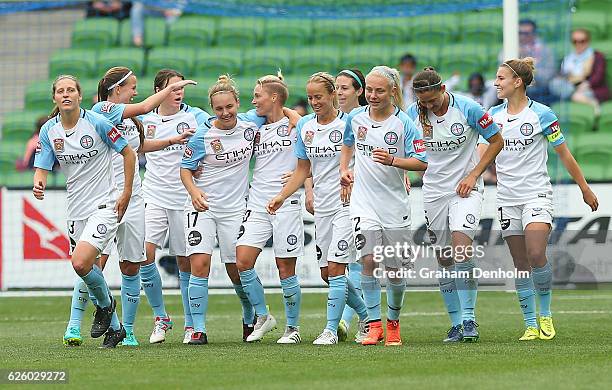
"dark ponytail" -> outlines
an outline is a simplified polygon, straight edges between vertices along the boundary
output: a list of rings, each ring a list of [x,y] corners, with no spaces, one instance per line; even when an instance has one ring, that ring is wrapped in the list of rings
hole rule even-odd
[[[427,67],[422,71],[418,72],[414,77],[413,82],[413,90],[415,93],[431,91],[439,91],[442,87],[441,77],[440,76],[433,67]],[[420,101],[417,96],[417,104],[419,116],[419,121],[421,124],[424,131],[427,128],[431,128],[432,126],[429,120],[427,109]]]

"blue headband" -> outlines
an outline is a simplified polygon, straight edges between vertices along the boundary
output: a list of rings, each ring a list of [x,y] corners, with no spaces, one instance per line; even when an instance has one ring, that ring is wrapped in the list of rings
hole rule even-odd
[[[356,73],[350,70],[346,69],[340,72],[340,74],[345,73],[354,78],[358,83],[361,89],[362,87],[363,89],[363,85],[360,79]]]

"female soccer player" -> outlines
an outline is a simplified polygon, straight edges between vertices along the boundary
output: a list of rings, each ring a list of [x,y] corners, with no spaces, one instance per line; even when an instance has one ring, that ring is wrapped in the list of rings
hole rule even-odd
[[[397,70],[384,66],[378,66],[373,68],[366,78],[365,94],[369,105],[352,111],[348,116],[342,149],[340,164],[341,182],[344,189],[343,198],[347,198],[346,192],[352,189],[350,210],[354,226],[355,243],[363,266],[362,283],[364,298],[368,311],[369,329],[367,337],[362,341],[362,345],[374,345],[383,339],[380,304],[381,300],[381,286],[374,274],[379,265],[374,262],[374,251],[382,246],[403,246],[410,241],[410,230],[411,219],[409,198],[404,183],[403,170],[425,170],[427,166],[423,141],[413,122],[402,110],[402,94]],[[405,287],[405,281],[386,272],[387,280],[386,290],[388,303],[386,345],[401,345],[399,318]],[[403,266],[406,253],[398,253],[391,258],[384,259],[385,270],[376,271],[395,271]],[[356,150],[354,174],[348,167],[353,154],[353,146]],[[382,272],[376,272],[379,278]]]
[[[165,140],[145,140],[142,124],[136,116],[150,112],[155,108],[172,92],[194,82],[190,80],[184,80],[171,85],[140,103],[130,104],[131,99],[137,95],[137,79],[131,70],[125,67],[113,67],[107,71],[98,84],[98,102],[91,110],[104,116],[113,123],[134,151],[146,152],[159,150],[169,145],[184,143],[192,133],[187,132]],[[122,275],[121,302],[123,324],[126,329],[126,336],[121,345],[137,346],[138,344],[133,332],[133,325],[140,298],[140,277],[139,272],[140,264],[144,259],[144,204],[141,193],[141,182],[138,163],[136,163],[132,195],[123,223],[119,224],[115,238],[120,260],[120,268]],[[84,284],[81,282],[76,284],[73,292],[71,316],[64,339],[65,344],[80,344],[80,324],[86,306],[88,295]],[[123,187],[123,168],[122,159],[118,153],[113,153],[112,158],[115,181],[119,189]],[[113,240],[102,252],[100,263],[102,270],[114,245]]]
[[[552,278],[552,270],[545,253],[553,217],[552,188],[547,170],[547,145],[551,144],[571,176],[581,189],[584,201],[594,212],[598,207],[598,199],[588,185],[579,167],[567,146],[556,116],[548,107],[527,97],[526,88],[534,80],[534,60],[530,57],[505,61],[498,69],[495,82],[498,97],[507,101],[489,110],[493,121],[501,127],[504,140],[504,148],[496,158],[497,178],[497,204],[502,233],[508,245],[516,270],[532,272],[530,278],[515,278],[516,289],[526,326],[526,330],[520,340],[551,339],[556,335],[550,310]],[[536,320],[536,293],[539,301],[539,330]]]
[[[155,318],[155,326],[150,338],[150,343],[159,343],[165,341],[165,333],[174,325],[166,312],[162,295],[161,278],[155,264],[155,251],[164,245],[167,234],[169,243],[169,255],[176,256],[179,270],[179,280],[185,319],[185,330],[183,343],[188,343],[193,332],[193,326],[189,308],[188,288],[190,275],[190,265],[186,255],[184,231],[184,207],[187,200],[187,193],[180,179],[180,167],[185,145],[169,145],[161,150],[146,154],[147,166],[142,187],[145,204],[145,244],[146,260],[140,267],[142,286],[153,309]],[[207,120],[210,116],[199,108],[191,107],[183,102],[184,90],[180,88],[170,93],[157,109],[145,115],[142,120],[145,131],[145,139],[166,139],[196,128]],[[164,69],[158,72],[154,80],[154,91],[159,92],[171,84],[183,80],[183,75],[176,70]]]
[[[424,212],[431,244],[436,246],[441,275],[439,279],[440,289],[452,323],[444,342],[477,341],[479,336],[475,319],[475,309],[478,281],[472,275],[474,263],[467,255],[473,252],[470,248],[479,224],[484,186],[481,175],[503,147],[503,141],[497,126],[479,104],[467,97],[448,92],[439,75],[433,68],[429,67],[413,76],[413,90],[417,100],[407,109],[408,115],[422,133],[427,154],[428,166],[423,177]],[[481,160],[476,150],[479,134],[490,142]],[[456,271],[460,273],[457,278],[449,277]]]
[[[332,345],[338,343],[338,328],[342,312],[346,302],[358,312],[364,330],[367,314],[365,306],[359,293],[345,275],[346,265],[355,260],[355,250],[353,244],[351,222],[347,203],[342,203],[340,199],[339,172],[338,168],[343,131],[345,127],[346,114],[338,109],[336,90],[333,76],[321,71],[311,76],[306,87],[308,100],[314,112],[298,121],[295,154],[298,158],[297,167],[288,182],[275,197],[270,200],[267,206],[268,212],[279,217],[284,203],[301,187],[312,171],[314,186],[315,218],[315,236],[318,260],[322,279],[329,284],[327,307],[327,326],[313,343],[317,345]]]
[[[100,252],[114,236],[118,225],[125,213],[131,197],[136,155],[112,123],[96,113],[80,108],[82,97],[80,84],[74,76],[60,75],[53,83],[52,96],[56,105],[51,118],[40,131],[40,141],[35,160],[34,195],[39,200],[43,199],[48,174],[57,158],[67,179],[68,207],[68,231],[71,244],[71,260],[74,270],[81,278],[95,299],[96,311],[90,334],[96,339],[106,333],[102,347],[113,348],[126,337],[125,329],[119,322],[115,312],[116,302],[110,293],[100,268],[94,264]],[[111,165],[112,149],[123,156],[124,180],[123,191],[118,198]]]

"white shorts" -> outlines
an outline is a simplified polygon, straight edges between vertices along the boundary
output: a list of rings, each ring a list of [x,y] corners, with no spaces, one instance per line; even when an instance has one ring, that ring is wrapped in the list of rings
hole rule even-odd
[[[354,240],[358,258],[370,255],[380,255],[385,248],[389,246],[396,247],[398,244],[404,248],[407,244],[408,250],[412,244],[412,233],[409,223],[402,227],[384,227],[377,221],[366,216],[353,215],[352,217]],[[410,253],[401,252],[400,256],[383,257],[381,262],[387,267],[392,268],[400,268],[409,266],[409,262],[412,257]]]
[[[270,237],[274,238],[273,245],[275,257],[280,258],[292,258],[304,255],[304,227],[302,213],[301,209],[278,212],[276,215],[271,215],[264,211],[246,210],[239,231],[237,245],[251,246],[256,248],[263,249]]]
[[[216,241],[218,242],[220,253],[222,263],[236,263],[236,245],[239,228],[244,213],[240,211],[236,213],[214,213],[209,210],[204,212],[197,212],[192,206],[185,209],[185,219],[184,236],[186,244],[186,250],[187,256],[195,254],[212,254]]]
[[[480,218],[483,198],[482,194],[476,191],[472,191],[469,197],[463,198],[456,194],[443,197],[431,202],[424,202],[424,209],[426,224],[431,245],[446,246],[451,244],[451,232],[461,232],[465,234],[473,240],[479,227]]]
[[[84,220],[68,220],[67,225],[70,244],[69,253],[72,254],[76,246],[79,241],[84,241],[89,243],[101,252],[115,236],[117,229],[117,214],[115,213],[113,205],[107,205],[103,208],[98,208],[92,216]]]
[[[350,213],[348,205],[334,214],[322,216],[318,216],[315,212],[315,240],[318,264],[320,268],[327,267],[329,261],[345,264],[356,262],[356,252],[353,237],[353,228],[350,217]]]
[[[186,250],[184,230],[184,210],[175,210],[167,209],[150,203],[145,205],[145,242],[154,244],[159,248],[164,246],[167,234],[169,243],[169,256],[186,256]]]
[[[111,240],[102,253],[109,256],[112,252],[112,248],[116,246],[120,261],[125,261],[138,263],[146,259],[144,251],[145,229],[145,215],[143,198],[139,195],[134,195],[131,199],[125,214],[118,226],[115,240]]]
[[[527,225],[534,222],[548,223],[552,227],[553,213],[553,208],[552,199],[548,198],[537,198],[522,205],[508,206],[498,206],[498,217],[501,227],[502,238],[515,235],[524,235],[524,230]]]

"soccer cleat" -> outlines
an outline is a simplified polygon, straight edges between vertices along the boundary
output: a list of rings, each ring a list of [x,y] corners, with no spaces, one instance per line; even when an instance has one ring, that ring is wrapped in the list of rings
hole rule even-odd
[[[139,344],[133,332],[131,331],[127,331],[126,329],[126,335],[124,339],[121,343],[122,346],[138,346]]]
[[[355,342],[359,344],[361,344],[363,340],[367,337],[369,328],[366,320],[363,321],[359,321],[358,324],[358,331],[355,336]]]
[[[368,323],[368,332],[366,336],[361,343],[363,345],[375,345],[384,339],[381,319],[373,322]]]
[[[556,334],[551,316],[541,316],[539,320],[540,329],[539,332],[539,339],[546,340],[550,340],[554,338]]]
[[[387,330],[386,335],[385,346],[401,346],[402,344],[399,320],[387,320]]]
[[[76,327],[71,327],[67,328],[65,333],[63,337],[63,344],[66,346],[80,346],[82,343],[82,338],[80,332],[80,328]]]
[[[324,329],[322,333],[313,341],[313,345],[331,345],[338,344],[339,338],[332,331],[328,329]]]
[[[347,323],[343,320],[340,320],[337,331],[337,335],[338,341],[342,342],[347,340],[348,336],[348,327]]]
[[[193,327],[185,327],[184,331],[184,335],[183,344],[188,344],[190,341],[192,337],[195,332]]]
[[[149,340],[151,344],[160,343],[165,341],[166,337],[166,332],[173,328],[173,323],[170,317],[165,318],[157,317],[155,319],[155,324]]]
[[[256,324],[256,318],[254,318],[254,320],[252,324],[245,324],[244,321],[244,319],[242,324],[243,326],[243,341],[246,342],[249,335],[253,332],[255,324]]]
[[[190,339],[187,344],[192,345],[201,345],[208,344],[207,335],[206,333],[202,332],[193,332]]]
[[[463,322],[462,337],[463,335],[462,341],[465,342],[474,342],[478,341],[479,335],[478,331],[477,329],[478,325],[475,321],[471,320],[465,320]]]
[[[539,330],[535,327],[531,327],[530,325],[525,331],[522,337],[519,338],[520,341],[528,341],[535,340],[539,338]]]
[[[277,344],[299,344],[301,341],[301,337],[299,332],[299,328],[295,327],[287,326],[285,332],[282,337],[277,340]]]
[[[101,348],[115,348],[119,343],[125,339],[126,335],[126,330],[121,323],[120,329],[116,330],[110,329],[106,332]]]
[[[263,316],[257,316],[257,320],[255,324],[252,332],[246,339],[247,342],[252,342],[261,340],[265,334],[276,328],[276,321],[274,317],[270,314]]]
[[[96,305],[96,310],[94,314],[94,320],[92,324],[91,331],[91,338],[97,338],[105,334],[109,328],[116,305],[116,300],[110,295],[111,303],[108,307],[103,308]]]
[[[463,336],[462,331],[462,326],[460,323],[459,325],[453,326],[448,330],[447,335],[447,337],[442,341],[445,343],[459,342],[462,341]]]

